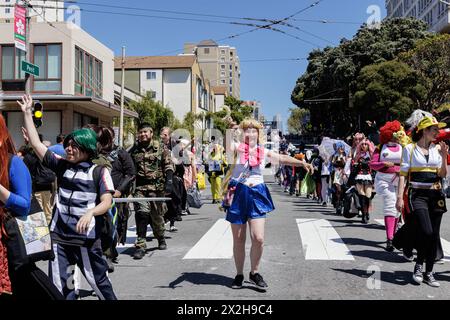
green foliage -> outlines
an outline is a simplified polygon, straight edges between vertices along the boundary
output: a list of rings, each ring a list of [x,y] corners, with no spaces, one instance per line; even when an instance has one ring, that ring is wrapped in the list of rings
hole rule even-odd
[[[431,38],[432,34],[426,31],[428,26],[422,21],[410,18],[406,19],[392,19],[383,21],[379,29],[373,28],[363,25],[356,34],[352,40],[342,39],[340,45],[334,48],[328,47],[322,50],[313,50],[308,57],[309,62],[306,72],[298,79],[291,96],[292,103],[311,112],[312,127],[330,129],[340,135],[345,135],[356,129],[361,111],[354,107],[352,97],[361,89],[358,85],[358,78],[362,69],[367,66],[393,60],[401,53],[413,49],[419,40]],[[399,97],[397,109],[402,111],[409,103]],[[370,116],[373,110],[364,109],[362,122]],[[329,101],[330,98],[338,98],[339,100]],[[358,93],[359,100],[362,93]]]
[[[357,91],[354,96],[355,100],[355,110],[360,113],[364,113],[368,119],[376,119],[381,123],[394,118],[403,121],[410,115],[413,110],[420,107],[420,102],[424,95],[424,88],[415,71],[405,63],[394,60],[366,66],[362,69],[357,79]]]
[[[425,110],[431,111],[433,109],[450,100],[450,34],[439,35],[419,41],[414,49],[406,53],[400,55],[400,59],[412,67],[417,73],[423,83],[425,96],[421,101],[420,107]]]
[[[150,93],[147,93],[145,97],[139,102],[132,101],[129,107],[133,110],[138,113],[138,117],[136,120],[136,124],[138,128],[140,124],[145,122],[151,125],[155,133],[159,133],[160,129],[165,126],[173,127],[180,126],[179,122],[176,119],[171,109],[162,105],[162,103],[155,101],[150,97]]]
[[[309,111],[305,109],[301,108],[290,108],[290,117],[289,117],[287,122],[288,128],[289,133],[294,134],[302,134],[305,129],[305,127],[306,123],[304,122],[305,118],[309,113]]]

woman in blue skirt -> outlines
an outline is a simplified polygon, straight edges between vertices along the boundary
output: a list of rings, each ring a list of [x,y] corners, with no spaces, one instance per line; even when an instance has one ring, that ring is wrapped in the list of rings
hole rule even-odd
[[[273,151],[263,148],[264,133],[262,124],[253,119],[244,119],[240,125],[240,142],[231,142],[231,150],[234,155],[234,161],[225,179],[225,194],[222,206],[227,214],[225,219],[231,223],[233,238],[233,248],[234,258],[237,274],[232,284],[232,288],[241,288],[244,279],[243,270],[245,258],[245,248],[247,224],[248,224],[252,243],[250,252],[251,270],[249,277],[249,281],[264,291],[268,286],[259,272],[260,263],[263,251],[265,219],[267,213],[274,210],[274,205],[269,191],[263,179],[264,158],[275,164],[283,164],[291,166],[302,167],[312,172],[312,166],[304,161],[301,161],[287,155],[281,155]]]

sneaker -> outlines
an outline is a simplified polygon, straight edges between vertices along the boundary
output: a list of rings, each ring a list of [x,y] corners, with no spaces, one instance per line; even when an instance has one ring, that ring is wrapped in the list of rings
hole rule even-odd
[[[391,252],[395,251],[394,250],[393,243],[392,245],[392,240],[390,240],[388,239],[386,243],[386,251]]]
[[[322,206],[327,206],[327,202],[323,201],[325,202],[322,202]]]
[[[403,256],[406,260],[410,262],[414,261],[414,254],[412,252],[406,251],[404,249],[403,254]]]
[[[167,245],[165,241],[165,239],[160,239],[162,240],[158,240],[158,249],[161,250],[165,250],[167,249]]]
[[[258,273],[252,274],[250,271],[249,278],[250,282],[252,283],[258,287],[262,289],[267,289],[268,287],[267,283],[264,281],[262,276]]]
[[[232,283],[231,287],[234,289],[238,289],[242,288],[243,280],[244,280],[244,276],[242,275],[236,275],[236,276]]]
[[[423,265],[419,264],[416,264],[414,268],[413,279],[417,284],[421,284],[423,280]]]
[[[109,273],[113,273],[115,268],[113,263],[112,259],[108,258],[106,259],[108,267],[108,271]]]
[[[170,230],[170,232],[174,232],[178,231],[178,228],[174,226],[170,226],[169,232]]]
[[[427,272],[423,277],[423,282],[433,287],[440,287],[440,283],[436,281],[434,277],[433,272]]]
[[[181,213],[182,216],[186,216],[188,213],[185,211],[187,210],[183,210]],[[213,202],[214,204],[214,201]]]
[[[137,260],[142,259],[145,255],[145,249],[143,248],[137,248],[133,256],[133,258]]]

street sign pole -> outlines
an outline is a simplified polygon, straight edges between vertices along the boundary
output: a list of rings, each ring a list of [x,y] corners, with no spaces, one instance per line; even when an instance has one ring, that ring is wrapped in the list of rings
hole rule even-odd
[[[27,0],[25,1],[26,15],[26,56],[25,61],[29,62],[31,57],[30,52],[30,23],[31,19],[29,13],[29,3]],[[25,73],[25,94],[29,95],[30,93],[31,95],[31,84],[30,75],[29,73]]]

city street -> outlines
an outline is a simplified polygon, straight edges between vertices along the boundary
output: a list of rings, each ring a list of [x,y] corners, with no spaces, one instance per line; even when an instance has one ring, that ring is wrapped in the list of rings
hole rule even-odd
[[[379,198],[375,196],[373,213],[369,225],[363,225],[358,218],[349,219],[335,215],[332,206],[325,208],[313,201],[304,197],[291,197],[277,185],[269,183],[276,209],[267,219],[265,247],[260,271],[270,286],[266,293],[257,291],[248,282],[239,290],[231,289],[230,285],[235,275],[234,263],[232,258],[231,233],[228,222],[223,221],[224,214],[208,200],[200,210],[192,209],[192,215],[183,216],[183,222],[177,222],[178,232],[166,232],[168,247],[166,251],[154,250],[157,240],[148,241],[148,254],[141,260],[134,260],[132,243],[135,238],[133,223],[130,219],[129,246],[120,249],[120,260],[110,276],[118,299],[147,300],[194,300],[205,299],[220,300],[271,299],[275,300],[366,299],[370,300],[389,299],[447,299],[450,288],[450,247],[448,241],[442,240],[447,259],[444,265],[435,265],[436,278],[442,285],[437,289],[424,284],[419,286],[412,283],[411,278],[413,263],[405,260],[399,251],[391,253],[385,251],[385,233],[379,208],[381,203]],[[441,233],[442,239],[450,239],[448,212],[443,219]],[[244,278],[248,279],[249,259],[247,254]],[[97,299],[86,295],[83,299]],[[249,250],[250,238],[246,243]],[[90,288],[85,284],[83,288]]]

